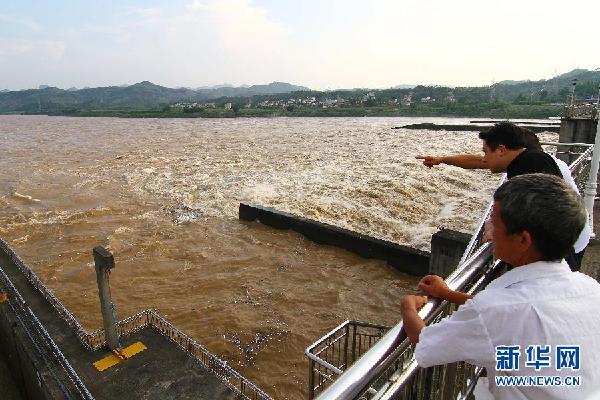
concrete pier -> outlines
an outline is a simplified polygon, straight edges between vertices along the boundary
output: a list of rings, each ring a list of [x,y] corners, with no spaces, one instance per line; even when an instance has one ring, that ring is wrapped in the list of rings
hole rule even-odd
[[[444,228],[432,236],[431,253],[426,252],[406,246],[364,235],[345,229],[265,207],[240,203],[239,210],[239,219],[252,221],[256,220],[266,225],[280,229],[291,229],[318,243],[335,246],[355,253],[363,257],[381,259],[402,272],[417,276],[423,276],[429,274],[436,274],[445,276],[456,268],[469,241],[470,235]]]
[[[581,143],[594,144],[598,121],[598,110],[596,104],[589,104],[579,105],[575,104],[565,108],[565,113],[561,119],[561,123],[559,131],[559,143]],[[557,157],[569,164],[577,158],[577,154],[563,154],[569,150],[564,146],[559,146]]]
[[[239,210],[239,219],[251,221],[257,220],[266,225],[280,229],[290,229],[300,233],[316,243],[335,246],[355,253],[366,258],[374,258],[383,260],[399,270],[406,273],[419,276],[427,274],[429,269],[429,253],[391,242],[374,238],[345,229],[265,207],[240,203]]]
[[[429,273],[438,275],[445,278],[457,267],[470,240],[470,235],[468,234],[448,229],[443,229],[433,234],[431,240],[431,255],[429,265]]]
[[[593,144],[595,138],[597,123],[597,119],[587,118],[562,118],[559,134],[559,141],[562,143],[586,143]]]

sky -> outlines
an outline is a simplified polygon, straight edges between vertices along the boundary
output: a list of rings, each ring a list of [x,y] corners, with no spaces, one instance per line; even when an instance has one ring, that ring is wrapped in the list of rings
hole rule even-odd
[[[547,79],[576,68],[600,69],[599,0],[560,1],[514,0],[148,0],[63,1],[3,0],[0,4],[0,89],[16,90],[48,85],[62,88],[124,85],[147,80],[168,87],[199,87],[226,83],[238,86],[283,81],[319,90],[346,88],[386,88],[402,84],[465,86],[489,85],[502,80]]]

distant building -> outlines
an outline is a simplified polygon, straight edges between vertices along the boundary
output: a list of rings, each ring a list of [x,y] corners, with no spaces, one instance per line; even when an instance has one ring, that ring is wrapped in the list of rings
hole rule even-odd
[[[325,98],[321,103],[323,108],[334,107],[337,105],[337,100],[333,99],[331,99]]]
[[[187,102],[180,102],[170,105],[171,108],[181,109],[184,110],[189,109],[210,108],[215,108],[215,104],[213,103],[203,103],[191,102],[193,103]]]
[[[375,93],[373,92],[369,92],[363,96],[362,100],[363,102],[367,102],[368,100],[373,99],[373,101],[376,97]]]
[[[224,104],[224,108],[227,109],[232,109],[232,103],[230,102],[228,102]]]

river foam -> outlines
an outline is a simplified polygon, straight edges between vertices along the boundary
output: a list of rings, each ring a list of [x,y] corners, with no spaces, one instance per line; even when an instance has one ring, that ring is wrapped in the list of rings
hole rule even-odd
[[[302,352],[308,345],[347,318],[391,325],[397,322],[400,297],[415,290],[417,278],[402,274],[378,260],[368,260],[329,246],[320,246],[295,233],[237,220],[238,202],[259,204],[428,251],[430,236],[442,226],[470,233],[482,213],[499,178],[484,171],[466,171],[447,166],[426,169],[414,156],[455,152],[479,152],[480,142],[474,132],[391,130],[392,126],[425,121],[405,118],[282,118],[214,120],[202,119],[160,119],[76,118],[32,116],[0,116],[0,135],[7,138],[0,161],[0,236],[9,241],[40,277],[90,331],[102,327],[91,250],[96,244],[108,247],[115,255],[116,267],[111,276],[111,290],[119,319],[153,307],[177,326],[277,398],[305,398],[307,364]],[[466,122],[458,119],[438,119],[438,123]]]

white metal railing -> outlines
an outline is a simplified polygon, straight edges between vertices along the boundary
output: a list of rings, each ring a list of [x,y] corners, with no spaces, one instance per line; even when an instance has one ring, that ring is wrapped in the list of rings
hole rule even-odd
[[[418,366],[413,356],[413,347],[407,338],[401,322],[392,328],[359,359],[352,365],[336,369],[327,366],[327,359],[321,360],[317,356],[311,359],[327,372],[328,379],[321,380],[318,387],[309,388],[310,395],[320,393],[319,400],[359,399],[466,399],[472,391],[482,370],[463,362],[449,364],[425,369]],[[457,269],[445,281],[451,289],[475,293],[485,287],[503,269],[503,263],[494,262],[490,243],[482,243],[483,227],[491,209],[491,201],[476,229]],[[586,181],[586,188],[595,183],[594,166],[593,154],[595,146],[588,144],[560,144],[561,148],[577,154],[577,158],[569,167],[579,187]],[[435,322],[455,311],[455,306],[438,300],[431,300],[418,312],[428,325]],[[558,146],[560,143],[542,143],[551,146]],[[320,342],[328,341],[327,334]],[[314,345],[307,349],[307,356],[309,351]],[[312,374],[315,367],[311,367]]]

